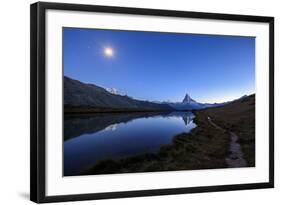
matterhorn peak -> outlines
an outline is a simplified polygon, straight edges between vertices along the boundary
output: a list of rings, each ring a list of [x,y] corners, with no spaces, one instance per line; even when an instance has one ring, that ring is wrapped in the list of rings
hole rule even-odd
[[[183,103],[190,103],[195,102],[197,101],[193,100],[186,92],[186,94],[182,102]]]

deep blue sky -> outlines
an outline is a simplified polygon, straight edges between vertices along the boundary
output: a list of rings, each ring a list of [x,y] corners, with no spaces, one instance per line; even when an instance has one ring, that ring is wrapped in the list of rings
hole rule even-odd
[[[121,31],[89,29],[64,28],[64,75],[84,82],[91,83],[107,88],[115,88],[122,94],[126,94],[137,99],[165,101],[181,101],[186,93],[199,102],[221,102],[234,99],[246,94],[250,94],[255,92],[255,37],[242,37],[210,35],[164,33],[154,32],[143,32]],[[113,57],[107,57],[104,53],[104,47],[109,47],[113,49],[114,53]]]

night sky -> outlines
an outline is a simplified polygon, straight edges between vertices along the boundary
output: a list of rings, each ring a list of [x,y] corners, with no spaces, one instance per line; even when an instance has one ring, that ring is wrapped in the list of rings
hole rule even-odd
[[[255,37],[249,37],[228,36],[210,35],[186,34],[151,32],[119,31],[109,30],[64,28],[63,32],[64,54],[64,75],[86,83],[91,83],[106,88],[116,88],[120,94],[126,94],[137,99],[153,101],[182,101],[186,93],[199,102],[222,102],[235,99],[246,94],[251,94],[255,92]]]

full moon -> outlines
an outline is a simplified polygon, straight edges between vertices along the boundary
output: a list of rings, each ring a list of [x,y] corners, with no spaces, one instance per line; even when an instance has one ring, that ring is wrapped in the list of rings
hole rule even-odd
[[[104,48],[104,55],[108,57],[113,57],[114,53],[113,49],[111,47],[108,47]]]

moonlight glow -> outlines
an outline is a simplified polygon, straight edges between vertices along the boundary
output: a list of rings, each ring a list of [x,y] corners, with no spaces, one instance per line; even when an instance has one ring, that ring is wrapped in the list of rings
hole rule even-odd
[[[105,50],[103,51],[105,56],[108,57],[113,57],[114,53],[113,49],[111,47],[107,47],[103,49]]]

